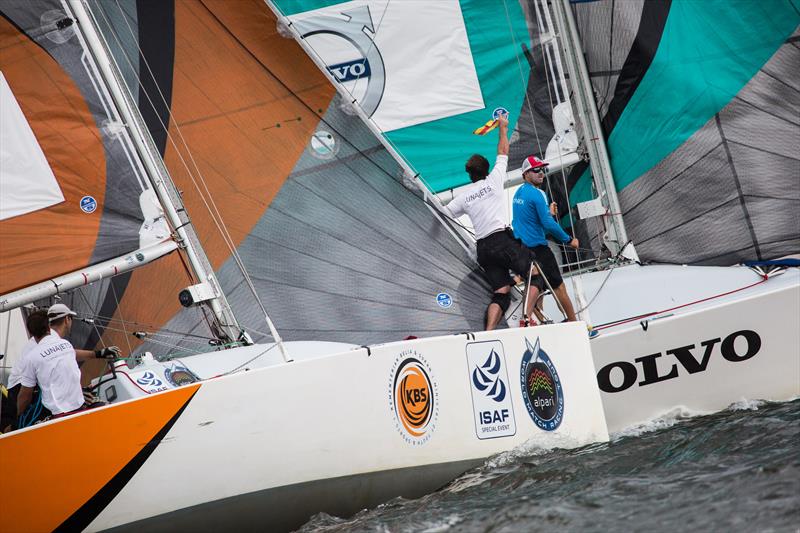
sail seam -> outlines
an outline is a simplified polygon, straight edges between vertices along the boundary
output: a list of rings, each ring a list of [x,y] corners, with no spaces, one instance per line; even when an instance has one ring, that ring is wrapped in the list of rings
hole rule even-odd
[[[652,196],[684,175],[688,171],[703,160],[710,154],[718,148],[719,148],[722,143],[721,142],[715,145],[690,165],[664,183],[652,191],[643,199],[632,206],[628,209],[623,211],[623,216],[628,215],[637,208],[648,201]]]
[[[347,241],[321,228],[314,227],[315,230],[327,235],[337,242],[344,243],[357,249],[358,247]],[[307,222],[298,218],[276,206],[270,207],[281,214],[302,224],[308,225]],[[456,281],[460,281],[459,278],[453,275],[447,270],[433,262],[429,262],[433,267]],[[378,256],[374,256],[384,261],[418,275],[417,273],[402,266],[401,264],[393,262],[386,258]],[[251,237],[260,241],[279,245],[291,249],[285,245],[280,244],[259,236],[251,235]],[[387,239],[397,244],[398,248],[411,252],[411,249],[387,236],[383,236]],[[332,204],[330,205],[347,215],[347,212]]]
[[[738,173],[735,167],[728,143],[723,130],[719,113],[715,113],[715,120],[731,170],[732,176],[737,189],[740,203],[751,238],[753,242],[758,261],[763,259],[760,251],[752,220],[747,207]]]
[[[777,119],[797,127],[800,127],[800,123],[794,122],[788,119],[766,110],[757,105],[752,103],[737,95],[734,98],[754,108],[761,112],[771,116]]]
[[[729,144],[734,144],[752,149],[761,152],[765,153],[793,161],[800,161],[800,158],[795,158],[788,155],[775,152],[762,148],[732,140],[728,139]]]

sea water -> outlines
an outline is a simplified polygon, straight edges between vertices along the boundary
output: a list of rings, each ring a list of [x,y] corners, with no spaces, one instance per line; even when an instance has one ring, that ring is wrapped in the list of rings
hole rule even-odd
[[[658,420],[613,435],[610,442],[576,449],[543,451],[524,447],[492,457],[482,466],[467,473],[435,493],[413,500],[398,498],[346,520],[323,514],[315,515],[300,531],[351,532],[490,532],[547,531],[800,531],[800,400],[785,403],[743,402],[715,415],[698,416],[678,411]]]

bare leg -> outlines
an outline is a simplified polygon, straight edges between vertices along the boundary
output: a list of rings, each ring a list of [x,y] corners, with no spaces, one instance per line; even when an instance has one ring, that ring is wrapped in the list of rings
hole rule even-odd
[[[497,303],[492,303],[487,307],[486,328],[487,331],[495,329],[503,315],[502,308]],[[506,294],[510,292],[510,286],[505,286],[495,291],[495,293],[502,294]]]
[[[567,321],[576,321],[577,319],[575,313],[574,308],[566,290],[565,284],[563,283],[554,290],[555,296],[562,307],[566,315]]]
[[[533,315],[532,313],[536,311],[535,306],[536,303],[539,298],[539,291],[538,287],[532,285],[528,287],[528,298],[526,307],[525,311],[525,315],[530,319]],[[541,317],[539,313],[535,316],[537,316],[541,323]]]

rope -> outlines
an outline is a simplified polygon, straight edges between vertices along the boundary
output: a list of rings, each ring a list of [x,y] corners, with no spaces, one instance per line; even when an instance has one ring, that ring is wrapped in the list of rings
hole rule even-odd
[[[614,327],[652,316],[676,310],[701,303],[726,296],[732,294],[757,286],[769,280],[768,276],[764,276],[759,281],[743,287],[701,299],[693,301],[673,307],[640,315],[607,323],[593,328],[595,330],[599,330]]]

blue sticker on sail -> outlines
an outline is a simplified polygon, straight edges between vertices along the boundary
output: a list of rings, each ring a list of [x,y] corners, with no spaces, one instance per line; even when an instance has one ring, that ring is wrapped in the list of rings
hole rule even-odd
[[[497,107],[499,108],[495,108],[492,114],[492,119],[497,120],[501,114],[506,115],[508,115],[508,111],[505,108],[501,107]]]
[[[88,195],[82,197],[80,201],[80,207],[83,212],[88,213],[93,213],[97,207],[97,203],[94,197]]]
[[[564,398],[563,391],[559,376],[554,365],[546,353],[541,349],[539,337],[533,346],[526,337],[526,350],[521,361],[520,376],[523,399],[530,416],[536,425],[541,429],[547,431],[552,431],[558,428],[563,419],[564,411]]]
[[[436,299],[438,305],[443,308],[450,308],[453,302],[452,297],[447,293],[438,293]]]

